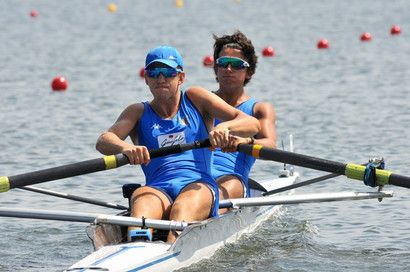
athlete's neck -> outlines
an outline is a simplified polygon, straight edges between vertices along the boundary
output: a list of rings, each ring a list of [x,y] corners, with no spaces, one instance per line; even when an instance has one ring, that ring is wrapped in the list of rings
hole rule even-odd
[[[157,115],[164,119],[172,119],[177,113],[179,109],[182,93],[178,94],[180,95],[177,95],[173,98],[168,99],[159,101],[154,99],[150,103],[151,108],[154,110]]]
[[[219,89],[218,91],[214,92],[226,102],[232,106],[235,107],[239,105],[250,98],[249,95],[246,94],[244,88],[240,89],[232,90],[223,89]]]

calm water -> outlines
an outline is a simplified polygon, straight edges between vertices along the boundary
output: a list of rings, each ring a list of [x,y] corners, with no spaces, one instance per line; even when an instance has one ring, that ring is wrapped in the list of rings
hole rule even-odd
[[[390,1],[267,1],[234,0],[185,1],[184,8],[175,8],[175,1],[118,1],[118,11],[110,14],[105,7],[110,1],[43,1],[0,1],[0,128],[0,175],[8,176],[101,156],[94,147],[97,136],[113,122],[124,107],[132,102],[150,99],[145,83],[137,76],[148,49],[161,44],[171,44],[179,48],[185,58],[187,77],[186,85],[200,85],[213,90],[217,88],[212,70],[202,66],[202,58],[212,52],[212,33],[220,35],[240,29],[252,39],[258,52],[270,44],[277,50],[275,58],[260,58],[258,69],[247,89],[258,99],[275,104],[278,133],[282,140],[290,133],[294,134],[296,152],[338,161],[363,163],[372,157],[384,157],[388,168],[397,173],[409,175],[410,97],[410,25],[409,20],[410,2],[404,0]],[[410,271],[410,231],[409,227],[410,190],[390,187],[396,196],[379,203],[375,200],[324,204],[309,204],[284,207],[280,215],[264,223],[258,231],[219,251],[212,261],[205,261],[183,271]],[[61,271],[93,250],[84,232],[84,224],[0,218],[0,255],[0,271]],[[124,183],[144,180],[139,168],[129,166],[114,170],[42,184],[39,187],[126,204],[119,190]],[[108,209],[54,198],[16,189],[0,195],[0,206],[13,207],[115,213]],[[338,178],[299,190],[298,193],[357,190],[372,190],[355,181]],[[281,167],[279,163],[258,161],[251,174],[255,179],[272,177]],[[64,93],[51,93],[50,80],[61,73],[69,81],[69,90]],[[330,42],[331,49],[322,51],[316,49],[316,41],[326,37]],[[304,179],[321,175],[322,173],[297,167]],[[403,34],[393,38],[389,33],[392,24],[400,24]],[[360,43],[359,36],[367,31],[375,37],[371,43]],[[38,18],[30,18],[29,13],[33,8],[39,12]]]

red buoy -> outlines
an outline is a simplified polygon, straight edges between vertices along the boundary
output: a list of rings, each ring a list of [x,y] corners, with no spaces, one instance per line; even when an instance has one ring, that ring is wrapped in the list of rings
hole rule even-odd
[[[30,14],[31,18],[32,16],[33,18],[38,16],[40,14],[35,10],[31,10]]]
[[[139,76],[142,78],[144,78],[145,72],[145,68],[141,68],[139,72]]]
[[[360,38],[361,41],[371,41],[372,39],[372,35],[368,32],[366,32],[362,34]]]
[[[391,32],[390,30],[391,35],[399,35],[401,33],[401,29],[399,25],[393,25],[391,28]]]
[[[273,48],[270,46],[263,48],[262,53],[263,56],[267,57],[271,57],[275,56],[275,52],[274,48]]]
[[[68,84],[65,78],[61,76],[56,76],[52,81],[51,86],[53,91],[65,91],[67,89],[68,85]]]
[[[204,57],[203,60],[203,65],[207,67],[212,67],[214,63],[214,59],[213,56],[209,55],[208,55]]]
[[[327,39],[320,39],[317,44],[317,48],[320,49],[325,49],[329,48],[329,43]]]

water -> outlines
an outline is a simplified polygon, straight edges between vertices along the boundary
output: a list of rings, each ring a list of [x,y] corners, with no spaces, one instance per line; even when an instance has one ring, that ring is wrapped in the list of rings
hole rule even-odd
[[[362,163],[375,156],[383,156],[392,172],[408,175],[410,120],[409,96],[410,74],[409,2],[404,0],[390,1],[266,1],[234,0],[185,1],[184,8],[175,8],[175,1],[119,1],[117,13],[109,13],[106,8],[108,1],[39,1],[0,1],[0,64],[0,99],[1,103],[0,124],[0,173],[7,176],[93,158],[101,156],[94,147],[97,136],[113,122],[124,107],[130,103],[150,99],[145,83],[137,76],[148,49],[161,44],[171,44],[179,48],[185,58],[187,77],[186,85],[200,85],[214,91],[217,87],[212,69],[202,67],[202,57],[212,53],[212,34],[222,35],[239,29],[251,38],[258,52],[270,44],[277,50],[277,57],[260,59],[257,71],[247,89],[256,99],[272,103],[276,107],[279,139],[285,139],[290,132],[294,135],[296,152],[338,161]],[[264,223],[258,231],[218,251],[212,261],[204,261],[183,271],[405,271],[410,269],[409,190],[390,186],[396,196],[379,203],[375,200],[324,204],[308,204],[285,207],[280,215]],[[0,271],[61,271],[93,250],[84,232],[84,224],[0,218],[0,230],[4,237],[0,241]],[[121,184],[143,180],[142,172],[133,166],[124,168],[41,184],[43,188],[101,199],[127,205],[120,192]],[[16,189],[0,195],[0,206],[11,207],[114,213],[107,209],[41,195]],[[370,190],[358,182],[341,177],[297,190],[298,193],[357,190]],[[280,165],[274,162],[258,161],[251,176],[256,179],[268,178],[277,173]],[[64,93],[51,93],[50,80],[60,73],[69,81],[69,90]],[[316,41],[326,37],[330,43],[330,50],[316,50]],[[323,173],[296,167],[304,179],[317,176]],[[396,37],[390,36],[389,31],[392,24],[399,24],[404,32]],[[365,31],[371,32],[374,38],[371,43],[361,43],[358,38]],[[35,8],[40,15],[32,19],[28,13]]]

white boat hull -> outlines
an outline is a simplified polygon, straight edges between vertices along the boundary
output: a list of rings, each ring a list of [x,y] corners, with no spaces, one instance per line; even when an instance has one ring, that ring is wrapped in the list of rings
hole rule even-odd
[[[151,242],[135,242],[104,246],[86,257],[69,268],[65,271],[170,271],[188,266],[199,261],[212,256],[217,249],[228,243],[236,241],[241,235],[253,231],[264,220],[279,210],[280,206],[265,206],[261,207],[247,207],[234,209],[218,218],[213,218],[191,225],[184,229],[173,245],[159,241]],[[292,176],[259,182],[268,190],[293,184],[299,178],[296,174]],[[262,193],[259,191],[253,191],[253,196],[257,196]]]

